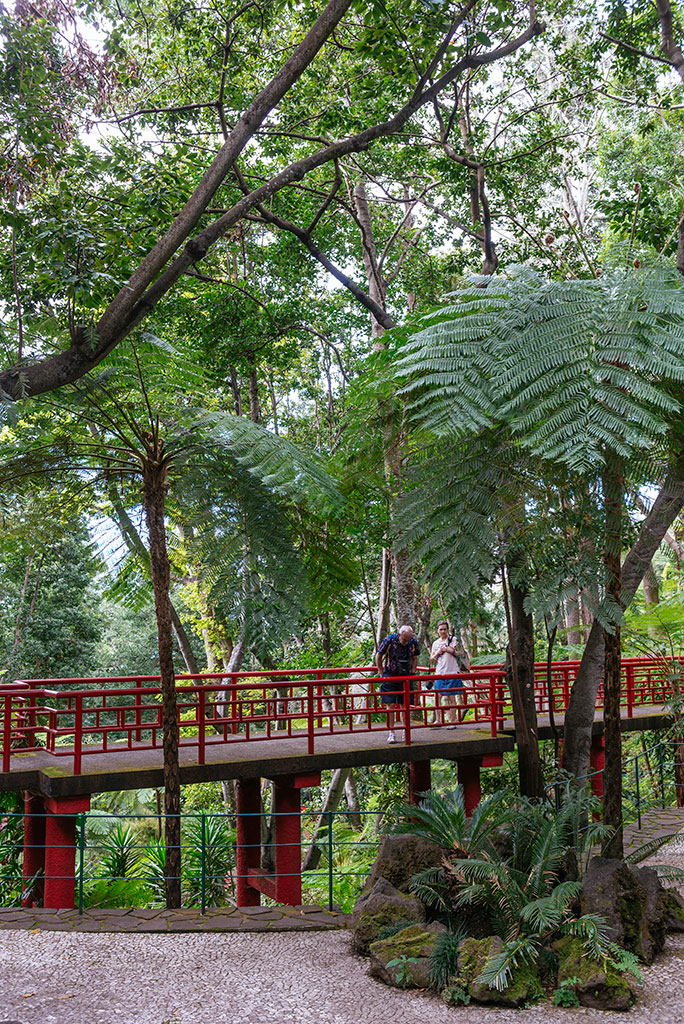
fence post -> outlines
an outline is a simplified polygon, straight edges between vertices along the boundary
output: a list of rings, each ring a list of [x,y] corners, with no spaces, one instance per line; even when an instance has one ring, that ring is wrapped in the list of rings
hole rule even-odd
[[[492,675],[490,678],[490,695],[491,735],[496,738],[498,725],[497,702],[497,681],[496,677]]]
[[[198,693],[199,702],[198,713],[198,764],[203,765],[205,761],[206,703],[206,694],[205,687],[200,685]]]
[[[627,717],[629,718],[633,717],[634,703],[635,699],[634,686],[634,666],[629,663],[625,666],[626,682],[626,691]]]
[[[86,816],[83,812],[80,816],[79,839],[79,874],[78,897],[78,910],[80,916],[83,912],[84,867],[85,839],[85,822]]]
[[[658,742],[659,770],[661,792],[661,807],[665,809],[665,790],[664,777],[663,754],[662,749],[663,745],[662,740]]]
[[[204,914],[206,909],[206,816],[204,811],[201,815],[201,913]]]
[[[327,811],[328,821],[328,906],[329,912],[333,910],[333,822],[333,813],[330,809]]]
[[[404,689],[405,726],[405,745],[411,745],[411,705],[410,700],[411,690],[409,678],[405,676],[403,685]]]
[[[321,670],[317,670],[316,675],[316,691],[319,716],[318,714],[318,728],[322,729],[323,725],[322,706],[323,685],[322,680],[322,674]]]
[[[76,697],[75,714],[74,758],[74,775],[78,775],[81,773],[82,751],[83,710],[83,695],[78,693]]]
[[[11,748],[11,726],[12,698],[10,694],[6,694],[4,704],[3,752],[3,772],[9,772],[10,768]]]
[[[314,701],[315,683],[312,681],[307,681],[308,699],[307,717],[308,733],[308,754],[314,754],[314,737],[315,733],[314,729],[315,725],[314,716]]]
[[[141,691],[142,683],[142,679],[136,679],[135,684],[135,726],[136,724],[135,736],[136,742],[140,743],[142,739],[142,729],[141,731],[142,720]]]

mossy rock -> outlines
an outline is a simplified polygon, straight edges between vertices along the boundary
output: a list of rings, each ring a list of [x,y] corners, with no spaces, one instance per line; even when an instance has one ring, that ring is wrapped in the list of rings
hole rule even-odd
[[[390,985],[403,988],[428,988],[430,979],[430,957],[434,950],[439,935],[446,931],[444,926],[436,922],[429,924],[414,924],[400,931],[391,937],[374,942],[370,946],[371,959],[370,974]],[[388,966],[392,961],[397,959],[404,962],[403,972],[400,964]]]
[[[543,997],[544,991],[538,974],[535,968],[526,966],[515,970],[507,987],[500,991],[479,980],[480,976],[491,959],[504,949],[503,941],[497,935],[482,939],[467,938],[461,945],[459,951],[459,977],[466,986],[472,1000],[481,1003],[515,1007],[538,1000]]]
[[[666,915],[665,920],[666,926],[669,931],[680,932],[684,932],[684,901],[679,893],[674,889],[666,889],[663,895],[663,901]]]
[[[639,956],[644,963],[652,963],[655,956],[665,945],[667,913],[664,898],[665,892],[655,871],[650,868],[635,869],[616,859],[593,857],[582,882],[581,905],[581,914],[598,914],[605,920],[607,932],[612,941]]]
[[[601,1009],[627,1010],[635,1002],[636,994],[635,983],[629,981],[625,975],[621,975],[613,965],[588,956],[581,941],[575,938],[566,938],[557,943],[555,947],[559,955],[558,986],[569,979],[578,978],[579,980],[573,987],[582,1006]]]
[[[381,877],[370,891],[362,895],[356,903],[352,916],[352,947],[354,951],[368,956],[371,944],[379,939],[382,930],[398,922],[414,922],[419,923],[425,920],[425,909],[418,899],[401,893]]]
[[[425,869],[442,866],[447,851],[436,843],[426,838],[409,834],[390,834],[382,839],[377,856],[363,890],[363,895],[368,894],[382,877],[401,892],[408,892],[412,877]]]

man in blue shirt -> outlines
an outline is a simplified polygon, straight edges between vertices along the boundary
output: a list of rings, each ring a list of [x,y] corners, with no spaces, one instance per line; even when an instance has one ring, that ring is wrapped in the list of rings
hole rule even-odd
[[[412,627],[403,624],[396,633],[390,634],[382,641],[378,649],[376,663],[383,680],[380,686],[381,702],[388,706],[388,723],[389,727],[388,742],[393,743],[397,741],[393,726],[401,721],[401,709],[404,705],[403,683],[396,678],[415,675],[420,647],[418,640],[414,637]],[[410,690],[415,690],[415,682],[410,680]],[[403,731],[399,732],[399,741],[404,739]],[[412,694],[410,699],[413,704]]]

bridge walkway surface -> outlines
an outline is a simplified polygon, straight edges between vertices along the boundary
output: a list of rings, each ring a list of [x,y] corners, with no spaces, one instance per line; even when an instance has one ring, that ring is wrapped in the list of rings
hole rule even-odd
[[[468,815],[477,806],[481,794],[480,769],[503,765],[504,754],[515,749],[515,733],[504,672],[498,666],[483,666],[463,675],[463,703],[456,710],[458,724],[433,726],[435,696],[428,686],[436,677],[424,674],[394,680],[404,733],[388,743],[388,714],[374,669],[329,669],[202,675],[178,679],[179,756],[181,784],[235,779],[237,843],[237,902],[239,907],[258,906],[262,894],[279,903],[301,905],[301,791],[320,785],[322,770],[407,763],[410,801],[431,788],[431,761],[441,758],[455,762]],[[24,792],[24,878],[44,878],[43,904],[52,910],[73,908],[77,817],[88,811],[92,794],[164,786],[162,708],[159,676],[130,678],[21,681],[0,686],[0,790]],[[623,662],[623,731],[658,729],[666,724],[673,666],[661,660],[627,659]],[[535,690],[540,740],[553,736],[548,711],[553,707],[556,732],[562,735],[564,713],[580,662],[564,662],[536,667]],[[273,781],[275,874],[268,874],[259,866],[261,778]],[[591,770],[600,774],[603,764],[602,694],[599,690],[591,751]],[[598,774],[591,781],[598,796],[601,789]]]

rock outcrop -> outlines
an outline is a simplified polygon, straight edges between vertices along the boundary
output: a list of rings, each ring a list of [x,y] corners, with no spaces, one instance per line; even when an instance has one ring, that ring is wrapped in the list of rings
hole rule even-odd
[[[652,963],[655,955],[663,949],[666,936],[669,906],[666,892],[653,868],[631,868],[621,860],[595,857],[590,862],[582,883],[581,902],[581,914],[599,914],[605,919],[609,936],[613,942],[634,953],[647,964]]]
[[[407,927],[388,938],[371,943],[370,948],[371,963],[369,973],[373,976],[392,986],[403,988],[415,987],[424,989],[430,986],[430,957],[434,951],[438,936],[446,931],[445,927],[437,922],[429,924],[418,924]]]
[[[447,852],[436,843],[418,836],[406,834],[385,835],[380,845],[377,857],[363,891],[365,893],[371,890],[380,878],[384,878],[397,889],[403,892],[407,892],[413,876],[427,868],[440,866]]]
[[[352,947],[354,951],[363,955],[369,955],[370,944],[381,938],[383,930],[403,922],[405,926],[425,921],[426,914],[423,904],[415,898],[400,892],[387,880],[380,876],[371,889],[361,895],[357,901],[352,914]]]

